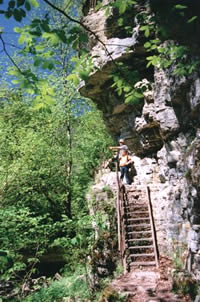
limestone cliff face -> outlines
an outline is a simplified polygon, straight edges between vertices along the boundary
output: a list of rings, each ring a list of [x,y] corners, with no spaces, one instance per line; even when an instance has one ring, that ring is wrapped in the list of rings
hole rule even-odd
[[[200,78],[198,74],[193,74],[186,78],[173,75],[173,66],[166,70],[156,69],[146,69],[146,54],[143,47],[142,38],[137,23],[133,23],[133,34],[127,37],[117,32],[114,14],[106,18],[102,9],[97,12],[90,10],[88,15],[84,17],[84,23],[94,31],[107,47],[107,51],[103,44],[90,37],[90,50],[96,64],[99,68],[80,89],[82,94],[92,99],[103,113],[105,122],[110,133],[117,139],[121,137],[125,138],[128,145],[135,155],[134,159],[137,173],[134,179],[134,185],[146,185],[150,187],[159,248],[159,253],[170,255],[174,246],[179,245],[188,252],[190,267],[196,278],[200,279],[200,273],[198,269],[200,262],[200,133],[198,129],[200,125]],[[110,75],[114,67],[114,61],[121,61],[128,65],[133,70],[137,69],[142,78],[152,79],[153,84],[151,93],[144,96],[144,99],[139,106],[128,105],[124,103],[123,97],[118,97],[112,86]],[[113,186],[108,182],[108,178],[101,181],[108,185]],[[131,48],[131,52],[127,53],[127,47]]]

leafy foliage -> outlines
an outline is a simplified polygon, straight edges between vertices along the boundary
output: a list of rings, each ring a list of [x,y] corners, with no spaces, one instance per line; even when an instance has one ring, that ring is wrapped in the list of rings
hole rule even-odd
[[[4,16],[8,19],[12,17],[17,21],[19,22],[23,21],[21,20],[26,17],[27,12],[31,10],[31,8],[38,8],[39,5],[37,0],[10,0],[8,3],[8,5],[7,10],[0,10],[0,13],[6,15]]]
[[[93,106],[87,113],[89,104],[80,101],[80,105],[76,103],[66,106],[68,99],[64,98],[63,101],[50,109],[41,109],[36,111],[30,104],[28,99],[22,101],[19,95],[15,95],[8,102],[1,103],[0,112],[0,156],[1,160],[0,193],[1,212],[0,225],[0,249],[3,253],[3,263],[1,267],[1,279],[6,280],[12,279],[17,280],[22,271],[31,269],[33,273],[38,262],[49,249],[62,253],[64,258],[66,251],[72,251],[66,254],[66,261],[71,265],[81,258],[87,257],[93,241],[91,218],[88,214],[87,205],[85,201],[85,192],[93,174],[94,169],[100,164],[102,157],[106,155],[110,139],[107,134],[100,115]],[[71,190],[73,221],[66,216],[66,202]],[[71,138],[66,130],[69,121],[71,123],[72,131]],[[69,174],[69,165],[72,159],[72,173]],[[72,142],[74,150],[70,148]],[[81,105],[86,112],[82,111]]]
[[[45,288],[44,288],[33,294],[29,296],[22,301],[26,302],[35,302],[33,301],[42,302],[57,302],[61,301],[62,298],[78,298],[82,300],[91,298],[90,297],[90,293],[89,289],[88,282],[85,276],[85,270],[84,266],[79,265],[76,269],[75,273],[74,271],[66,273],[65,273],[63,278],[59,281],[55,281],[51,283],[49,287]]]

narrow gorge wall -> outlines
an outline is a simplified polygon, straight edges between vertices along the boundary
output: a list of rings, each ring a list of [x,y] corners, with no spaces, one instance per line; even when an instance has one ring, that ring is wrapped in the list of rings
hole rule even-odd
[[[130,19],[130,24],[133,28],[132,34],[128,36],[117,30],[116,15],[113,10],[107,18],[103,9],[98,10],[88,9],[88,13],[83,19],[84,24],[92,30],[103,43],[99,42],[91,33],[89,42],[90,52],[93,57],[94,64],[99,67],[80,88],[81,94],[92,99],[103,113],[104,120],[109,131],[114,138],[125,138],[130,150],[134,152],[135,165],[137,173],[134,179],[134,185],[146,185],[150,187],[160,254],[170,255],[176,245],[184,249],[188,262],[188,269],[194,273],[196,278],[200,280],[200,273],[198,269],[200,262],[200,133],[200,75],[196,72],[186,77],[180,77],[173,74],[176,63],[165,70],[157,68],[146,68],[146,52],[143,45],[144,36],[140,30],[136,19]],[[119,97],[112,86],[113,82],[111,75],[115,67],[115,62],[123,62],[132,70],[138,70],[141,79],[147,79],[151,84],[152,89],[144,94],[144,99],[135,105],[125,104],[123,96]],[[134,8],[139,11],[145,8],[141,5]],[[105,179],[105,185],[112,185]],[[145,9],[151,9],[150,3]]]

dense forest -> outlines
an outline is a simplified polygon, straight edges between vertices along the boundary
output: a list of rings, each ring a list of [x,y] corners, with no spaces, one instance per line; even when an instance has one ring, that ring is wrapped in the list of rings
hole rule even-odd
[[[66,30],[74,39],[73,43],[79,43],[77,33],[78,28],[73,28],[66,18],[61,18],[52,8],[43,6],[40,10],[38,1],[9,1],[8,10],[2,18],[14,17],[19,23],[19,27],[13,30],[20,34],[18,42],[22,50],[14,51],[5,73],[1,78],[0,129],[0,149],[1,169],[0,184],[1,190],[0,197],[1,201],[0,230],[0,291],[1,301],[60,301],[61,298],[76,295],[87,299],[90,295],[87,279],[82,280],[80,276],[87,276],[87,257],[94,242],[94,232],[85,195],[96,171],[100,165],[108,156],[108,149],[111,139],[106,130],[100,113],[90,101],[80,96],[75,85],[67,79],[75,64],[72,58],[76,56],[77,51],[75,46],[71,46],[65,34]],[[62,7],[69,6],[65,11],[75,16],[80,14],[80,2],[71,4],[63,0]],[[51,282],[50,278],[62,268],[63,276],[60,281]],[[20,22],[26,13],[30,15],[32,23],[21,27]],[[5,48],[9,39],[2,28],[1,41]],[[48,284],[49,287],[40,291],[32,296],[25,298],[31,292],[39,289]],[[42,40],[39,35],[39,30],[44,31]],[[66,282],[70,284],[66,289],[63,284]],[[0,62],[4,66],[5,55]]]
[[[0,302],[11,302],[112,301],[108,299],[99,300],[99,296],[112,277],[122,272],[118,257],[114,253],[118,250],[114,234],[110,243],[106,231],[110,226],[105,217],[105,212],[100,208],[92,215],[87,195],[103,163],[112,157],[108,146],[114,145],[113,138],[119,138],[121,132],[113,128],[112,122],[125,128],[132,120],[121,114],[124,110],[127,115],[132,109],[137,119],[146,99],[152,104],[152,92],[155,87],[154,72],[160,69],[175,77],[174,86],[185,79],[190,83],[198,72],[200,64],[199,53],[199,5],[185,0],[167,1],[165,6],[162,1],[128,0],[103,1],[63,0],[0,0],[0,81],[0,250]],[[104,241],[111,245],[115,265],[110,270],[110,276],[98,281],[95,286],[91,285],[91,254],[97,246],[97,228]],[[115,35],[118,39],[107,45],[100,29],[90,26],[83,21],[84,17],[93,12],[103,12],[102,19],[106,18],[106,40]],[[140,147],[134,140],[132,151],[142,158],[147,155],[152,158],[158,150],[167,140],[161,129],[156,138],[160,142],[151,149]],[[119,123],[111,120],[113,103],[122,100],[115,113],[120,115]],[[116,214],[111,205],[105,205],[102,200],[102,204],[113,219],[117,234]],[[175,105],[165,98],[165,104],[170,103],[170,109],[175,107],[178,116],[182,111],[176,108],[181,94],[179,91]],[[111,47],[124,47],[121,61]],[[157,133],[159,124],[156,120],[149,128]],[[125,301],[123,296],[113,295],[113,301]],[[198,121],[194,114],[193,134]],[[109,188],[104,187],[106,194],[113,197]],[[152,116],[147,112],[145,117],[151,122]],[[148,140],[147,125],[143,137]],[[100,45],[97,53],[93,50],[95,45]],[[169,137],[174,137],[178,132],[177,128]],[[136,48],[137,59],[131,57]],[[93,74],[97,74],[97,78],[90,82]],[[99,95],[98,106],[93,102]],[[132,45],[137,37],[139,42]],[[11,22],[7,30],[6,22]],[[98,88],[97,81],[103,83]],[[123,46],[130,39],[131,43]],[[108,63],[108,69],[103,67]],[[183,125],[184,131],[188,125]]]

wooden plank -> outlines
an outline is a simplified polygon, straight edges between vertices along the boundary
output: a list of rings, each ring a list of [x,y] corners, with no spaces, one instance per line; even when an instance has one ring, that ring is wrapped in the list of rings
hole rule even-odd
[[[155,254],[153,253],[143,253],[139,254],[130,254],[130,257],[155,257]]]
[[[128,211],[127,214],[139,214],[137,215],[144,214],[149,214],[148,210],[146,211],[131,211],[133,212]]]
[[[155,247],[152,245],[148,245],[150,246],[130,246],[129,249],[141,249],[147,248],[151,248]]]
[[[151,226],[150,222],[149,224],[128,224],[127,227],[151,227]]]
[[[153,240],[152,237],[150,238],[136,238],[126,240],[131,242],[134,241],[152,241]]]
[[[139,261],[130,263],[130,266],[147,266],[150,265],[148,266],[156,265],[156,262],[155,261],[143,262],[137,262]]]
[[[136,221],[145,220],[149,220],[151,219],[146,217],[143,217],[139,218],[128,218],[127,221]]]
[[[151,233],[151,231],[130,231],[132,232],[127,232],[128,235],[137,234],[147,233]]]

